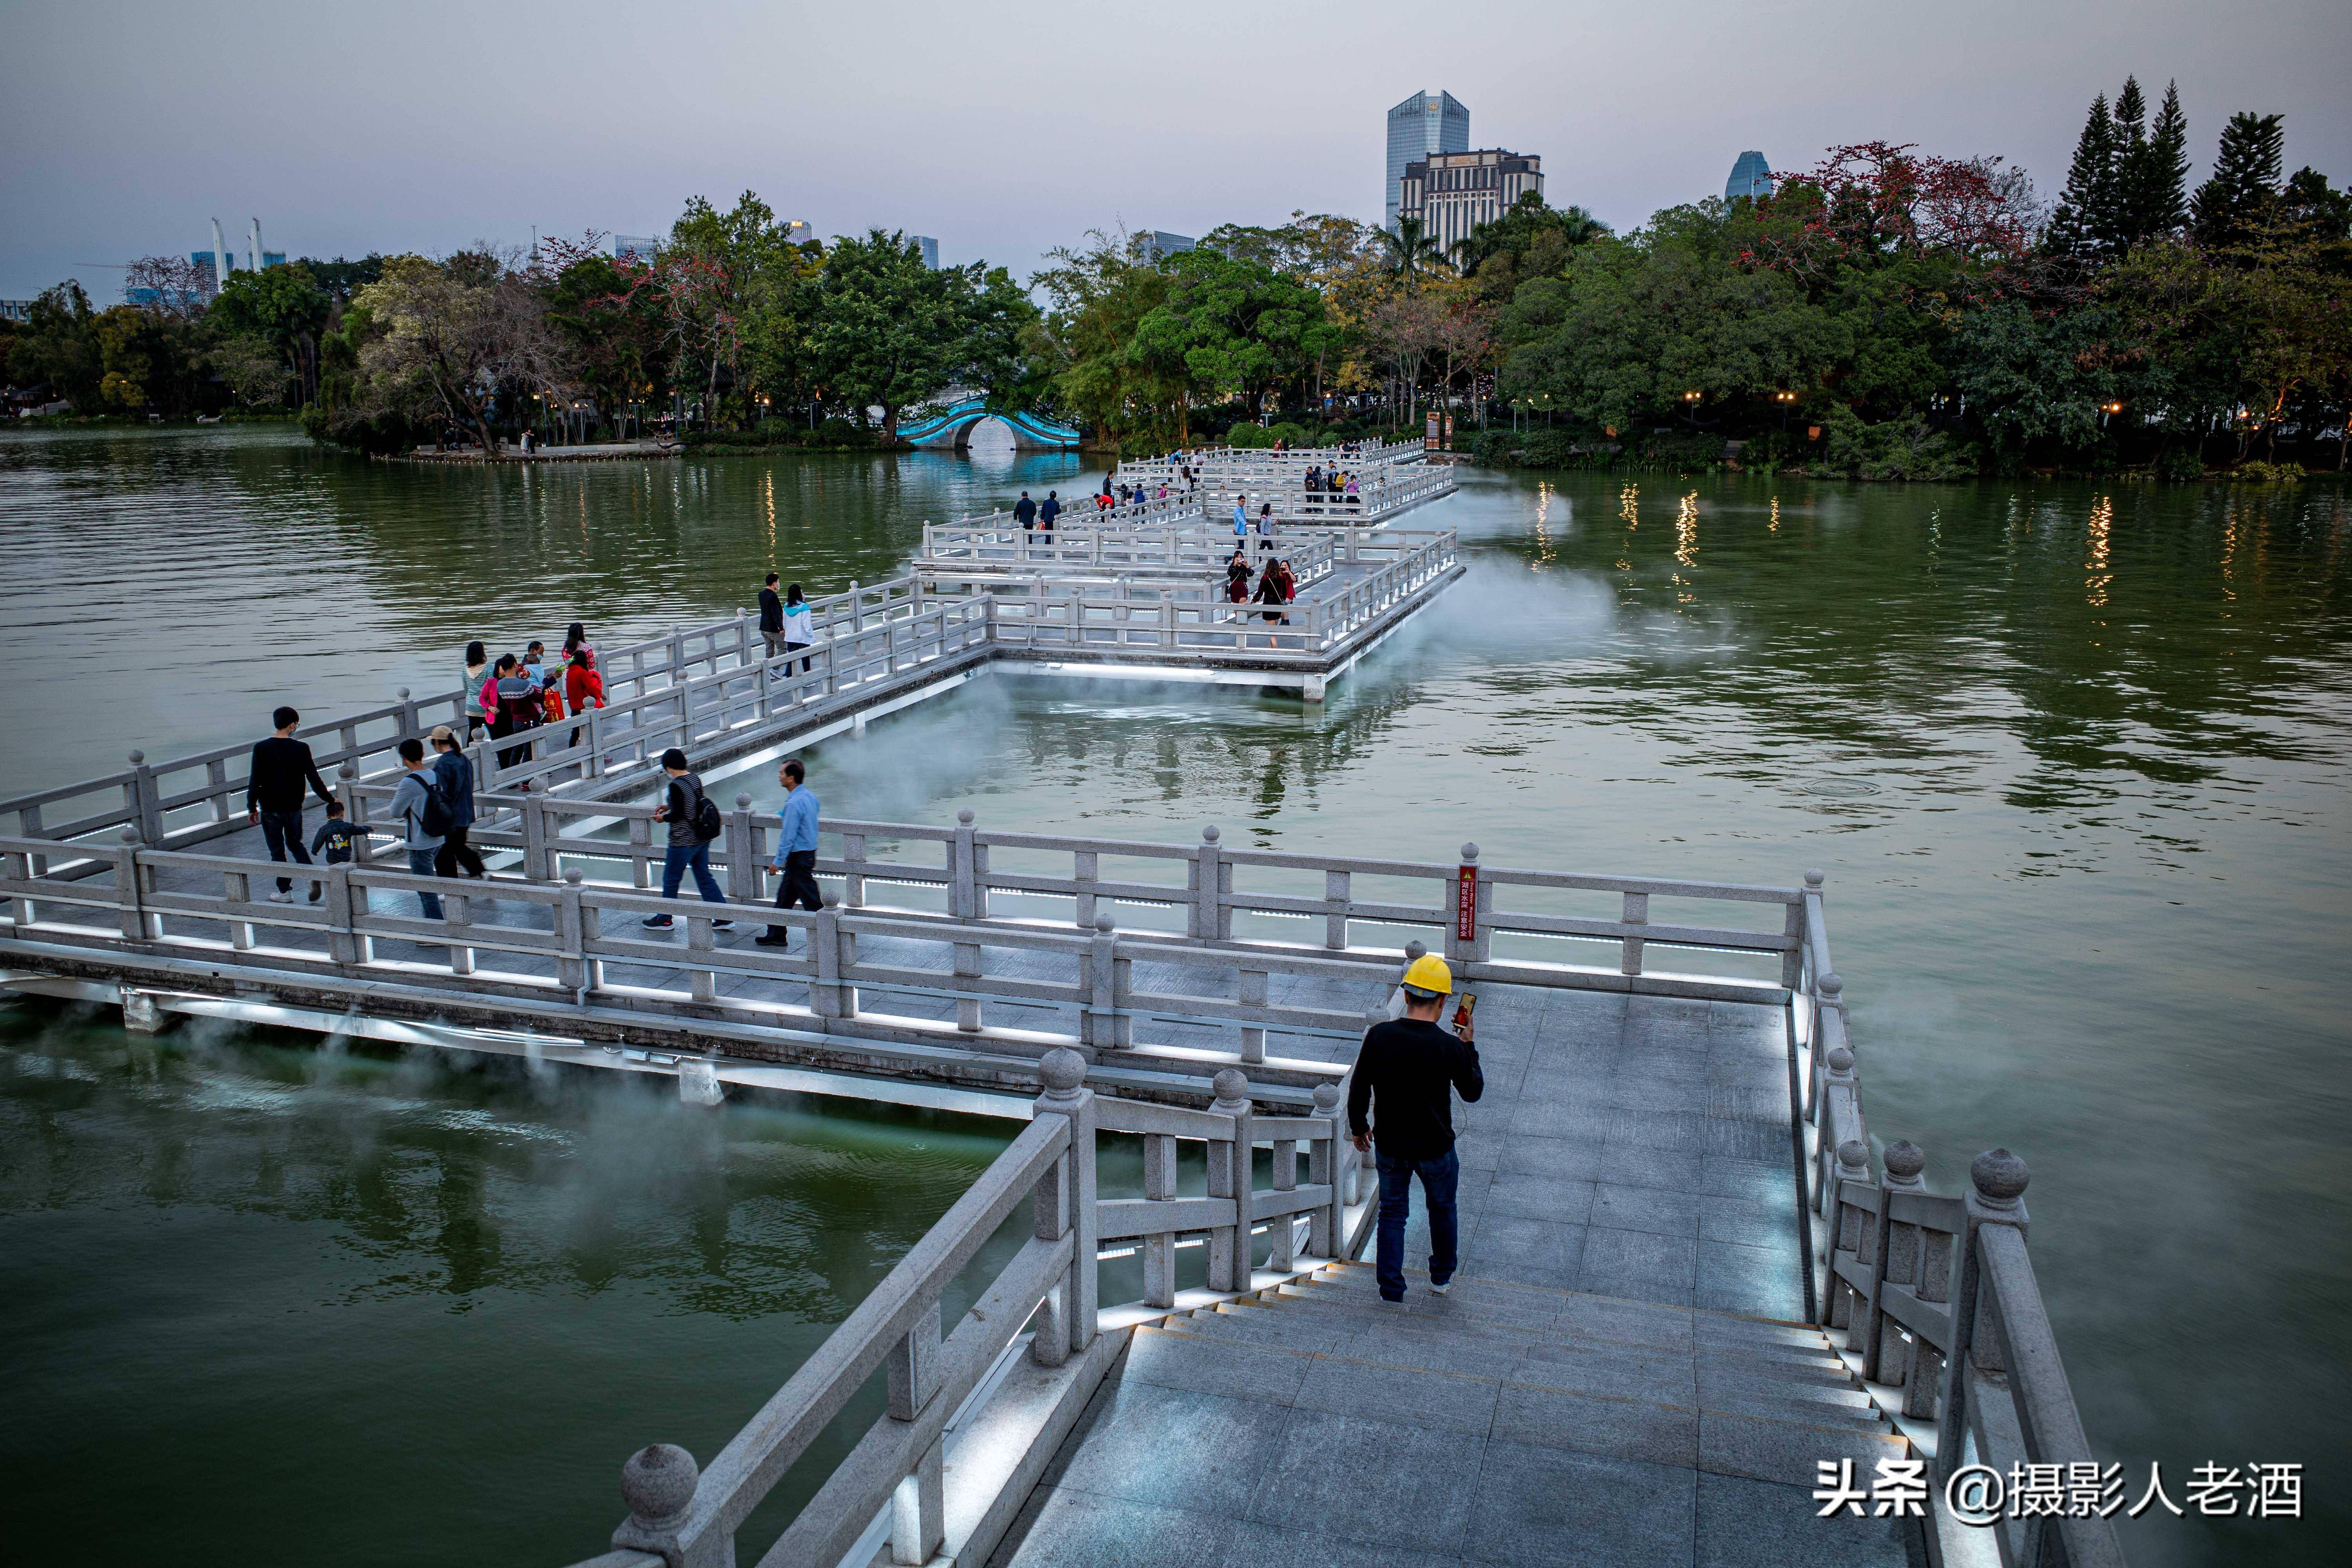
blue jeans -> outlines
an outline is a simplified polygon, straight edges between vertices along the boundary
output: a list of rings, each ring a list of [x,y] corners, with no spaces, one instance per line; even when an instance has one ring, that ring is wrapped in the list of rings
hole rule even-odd
[[[409,869],[412,875],[429,877],[436,875],[437,848],[409,848],[407,852]],[[439,897],[436,892],[420,890],[418,894],[424,919],[443,919],[443,911]]]
[[[281,813],[263,809],[260,813],[260,822],[270,860],[282,863],[287,859],[289,852],[296,862],[307,866],[313,864],[304,838],[302,808],[299,805],[293,811]],[[280,876],[276,883],[279,891],[290,891],[293,884],[290,879]]]
[[[1392,1301],[1402,1300],[1407,1287],[1403,1273],[1403,1253],[1412,1178],[1420,1177],[1427,1207],[1432,1251],[1427,1264],[1432,1285],[1448,1284],[1456,1268],[1458,1156],[1450,1147],[1442,1156],[1419,1162],[1393,1158],[1375,1152],[1381,1197],[1377,1235],[1377,1281],[1382,1297]]]
[[[677,897],[687,871],[690,867],[701,896],[706,901],[723,904],[727,900],[710,870],[709,863],[709,844],[671,845],[667,847],[661,895],[666,899]]]

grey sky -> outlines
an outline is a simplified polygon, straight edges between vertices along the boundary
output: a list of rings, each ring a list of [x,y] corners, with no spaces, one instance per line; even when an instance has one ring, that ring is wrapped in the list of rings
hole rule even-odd
[[[1419,88],[1449,89],[1471,109],[1473,142],[1541,153],[1552,201],[1581,203],[1622,229],[1661,206],[1719,192],[1736,153],[1756,146],[1781,169],[1809,163],[1829,143],[1885,138],[1950,155],[2003,153],[2054,193],[2089,99],[2136,71],[2152,100],[2179,78],[2200,178],[2223,119],[2237,109],[2285,113],[2287,162],[2352,178],[2352,8],[2336,0],[1964,1],[1935,8],[1854,3],[1429,4],[451,4],[445,0],[359,8],[303,1],[17,0],[0,56],[9,154],[0,162],[0,296],[22,297],[75,273],[101,305],[117,298],[121,274],[74,265],[206,247],[215,215],[239,248],[248,216],[288,255],[447,250],[480,237],[520,244],[530,233],[663,232],[689,194],[726,203],[746,186],[827,235],[877,224],[938,236],[947,262],[986,258],[1026,275],[1043,251],[1113,221],[1196,235],[1222,221],[1275,222],[1297,206],[1380,218],[1384,110]]]

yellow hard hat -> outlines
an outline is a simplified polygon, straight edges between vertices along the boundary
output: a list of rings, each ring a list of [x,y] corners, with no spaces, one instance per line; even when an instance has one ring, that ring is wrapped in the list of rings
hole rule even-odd
[[[1402,984],[1406,988],[1438,994],[1449,994],[1452,989],[1451,970],[1443,959],[1433,954],[1426,954],[1412,963],[1403,975]]]

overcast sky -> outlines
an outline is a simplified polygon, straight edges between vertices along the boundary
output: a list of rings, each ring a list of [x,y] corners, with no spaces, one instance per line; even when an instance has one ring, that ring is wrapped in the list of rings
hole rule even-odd
[[[103,305],[119,296],[121,273],[88,265],[207,247],[215,216],[240,251],[247,218],[259,216],[267,247],[296,256],[448,250],[478,238],[522,244],[532,231],[662,233],[693,193],[726,205],[745,187],[828,235],[879,225],[938,237],[945,262],[989,258],[1026,276],[1045,250],[1115,222],[1197,235],[1223,221],[1276,222],[1296,207],[1380,219],[1386,109],[1419,89],[1449,89],[1471,110],[1473,143],[1540,154],[1553,204],[1580,203],[1622,229],[1661,206],[1718,193],[1738,153],[1759,147],[1778,169],[1807,165],[1830,143],[1885,138],[1949,155],[2005,154],[2054,195],[2090,97],[2137,72],[2152,103],[2179,78],[2200,178],[2224,118],[2236,109],[2285,113],[2287,163],[2352,178],[2352,6],[2342,0],[1958,0],[1942,5],[1712,0],[1499,4],[1063,3],[698,4],[321,4],[317,0],[16,0],[0,47],[7,154],[0,162],[0,297],[26,297],[70,273]]]

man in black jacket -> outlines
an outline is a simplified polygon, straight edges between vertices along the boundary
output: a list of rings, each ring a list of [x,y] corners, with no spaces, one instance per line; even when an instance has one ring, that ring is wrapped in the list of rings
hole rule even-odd
[[[784,634],[782,604],[777,587],[781,576],[773,571],[767,574],[759,595],[760,630],[764,640],[766,658],[773,659],[783,650]]]
[[[302,825],[305,783],[325,803],[335,798],[320,775],[309,745],[293,738],[300,719],[297,710],[283,705],[273,711],[274,735],[255,744],[249,762],[247,800],[248,822],[261,826],[270,859],[284,864],[290,851],[293,860],[306,866],[312,864]],[[281,876],[268,901],[291,902],[292,880]]]
[[[1024,489],[1021,493],[1013,510],[1015,520],[1024,531],[1025,543],[1034,527],[1038,507]]]
[[[1418,1175],[1428,1209],[1432,1253],[1427,1264],[1433,1289],[1441,1296],[1448,1290],[1457,1262],[1456,1190],[1459,1168],[1451,1118],[1451,1091],[1474,1103],[1483,1096],[1483,1076],[1467,1016],[1459,1015],[1451,1037],[1435,1022],[1452,988],[1450,970],[1443,959],[1429,954],[1413,962],[1403,977],[1405,1016],[1369,1029],[1351,1076],[1347,1116],[1355,1146],[1360,1152],[1377,1145],[1376,1161],[1381,1188],[1376,1273],[1382,1300],[1401,1303],[1404,1297],[1403,1251],[1412,1182]],[[1377,1108],[1377,1132],[1366,1113]]]

